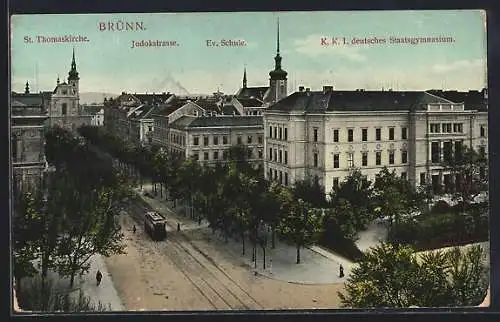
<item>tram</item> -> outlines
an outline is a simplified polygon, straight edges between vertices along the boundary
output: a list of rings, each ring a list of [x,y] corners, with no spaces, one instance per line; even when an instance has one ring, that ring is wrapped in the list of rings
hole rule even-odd
[[[146,232],[153,240],[157,241],[161,241],[166,239],[166,221],[165,217],[158,213],[153,211],[151,211],[146,213],[144,220],[144,227]]]

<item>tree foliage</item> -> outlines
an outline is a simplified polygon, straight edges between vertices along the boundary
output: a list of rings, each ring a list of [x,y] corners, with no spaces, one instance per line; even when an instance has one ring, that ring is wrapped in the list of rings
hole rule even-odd
[[[323,210],[318,208],[312,208],[310,204],[300,199],[296,201],[292,199],[289,206],[289,211],[283,217],[279,227],[281,235],[295,244],[297,252],[296,259],[298,265],[300,262],[300,248],[303,246],[308,245],[318,240],[322,231]]]
[[[14,223],[14,270],[17,279],[34,275],[39,271],[42,279],[42,286],[48,275],[48,270],[55,270],[63,276],[71,276],[71,287],[77,272],[86,272],[89,267],[89,259],[97,253],[106,256],[123,251],[121,243],[122,235],[116,221],[121,201],[130,195],[129,183],[125,176],[114,168],[111,162],[92,149],[83,138],[73,137],[71,133],[61,128],[53,127],[46,132],[46,147],[48,161],[54,168],[46,174],[46,185],[32,195],[25,193],[15,206]]]
[[[424,254],[419,257],[411,247],[387,244],[382,244],[369,250],[364,257],[353,270],[347,281],[344,294],[339,292],[339,296],[344,306],[354,308],[378,308],[389,307],[393,308],[414,306],[427,307],[473,306],[479,304],[485,296],[488,282],[487,273],[481,247],[475,246],[465,250],[455,248],[449,251],[437,251]]]
[[[391,224],[397,224],[400,220],[402,216],[409,216],[416,212],[420,211],[425,200],[425,196],[412,186],[408,180],[397,176],[394,171],[389,171],[385,166],[377,175],[373,186],[375,211],[377,217],[390,219]]]
[[[462,153],[457,154],[448,160],[444,165],[450,169],[451,173],[455,179],[453,191],[454,199],[466,207],[474,203],[476,197],[482,193],[488,193],[488,163],[487,156],[481,151],[479,152],[471,148],[464,146],[462,149]]]
[[[374,201],[373,190],[371,182],[363,175],[359,169],[354,169],[337,188],[335,186],[330,194],[330,207],[334,208],[338,219],[339,215],[343,218],[339,221],[345,226],[349,223],[353,227],[342,229],[348,231],[356,231],[365,230],[369,224],[374,220]],[[342,214],[346,212],[349,212],[349,217]]]
[[[17,205],[14,205],[13,221],[12,228],[13,252],[14,270],[13,274],[19,287],[21,278],[30,277],[36,274],[37,272],[34,262],[39,256],[39,241],[42,222],[42,217],[40,216],[41,200],[39,196],[33,196],[30,192],[21,193],[21,197]]]

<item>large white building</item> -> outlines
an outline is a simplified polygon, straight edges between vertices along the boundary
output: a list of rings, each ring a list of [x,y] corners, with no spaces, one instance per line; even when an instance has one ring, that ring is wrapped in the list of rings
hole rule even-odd
[[[263,167],[262,161],[264,153],[263,148],[264,142],[262,122],[262,116],[198,116],[184,115],[172,122],[169,127],[169,152],[182,158],[191,158],[203,164],[212,165],[229,160],[229,152],[231,147],[236,146],[242,146],[246,147],[247,151],[246,159],[257,167]]]
[[[265,134],[265,178],[290,185],[299,180],[317,177],[327,193],[356,167],[369,179],[374,180],[376,174],[385,166],[417,185],[430,183],[436,189],[453,185],[454,179],[443,166],[443,160],[460,151],[462,144],[487,153],[487,90],[466,92],[418,91],[337,91],[331,86],[325,86],[321,92],[303,88],[268,108],[263,114]]]

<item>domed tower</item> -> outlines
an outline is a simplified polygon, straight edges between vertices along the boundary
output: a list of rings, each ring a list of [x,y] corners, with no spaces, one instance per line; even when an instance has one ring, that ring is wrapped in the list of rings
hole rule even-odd
[[[279,21],[278,17],[277,26],[277,53],[274,59],[275,61],[275,69],[269,72],[270,78],[270,87],[272,91],[273,95],[272,100],[276,102],[286,97],[287,95],[287,71],[283,70],[281,64],[282,58],[280,54]]]
[[[71,85],[75,92],[74,93],[78,98],[79,96],[79,74],[77,71],[75,57],[75,52],[73,47],[73,53],[71,65],[71,68],[68,74],[68,84]]]

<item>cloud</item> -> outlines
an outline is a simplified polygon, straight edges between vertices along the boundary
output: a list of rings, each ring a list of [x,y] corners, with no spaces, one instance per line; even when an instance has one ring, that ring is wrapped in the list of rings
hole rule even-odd
[[[312,34],[303,39],[298,39],[294,41],[295,49],[294,47],[295,52],[314,58],[323,55],[334,55],[341,56],[347,59],[354,61],[366,61],[366,57],[360,53],[359,47],[351,47],[347,45],[325,45],[321,43],[321,38],[332,38],[317,34]]]
[[[459,60],[446,63],[438,64],[433,65],[431,69],[433,73],[440,74],[448,73],[457,71],[461,71],[475,69],[481,69],[485,70],[486,66],[485,62],[481,59],[477,59],[475,60]]]

